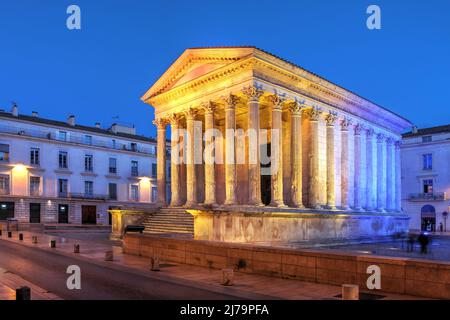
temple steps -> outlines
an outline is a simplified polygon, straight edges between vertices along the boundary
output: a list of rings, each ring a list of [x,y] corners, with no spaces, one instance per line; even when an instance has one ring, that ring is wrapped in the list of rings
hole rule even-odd
[[[186,212],[185,208],[161,208],[158,212],[150,216],[146,217],[142,224],[146,227],[145,228],[144,233],[162,234],[186,234],[193,235],[194,231],[194,220],[193,216]]]

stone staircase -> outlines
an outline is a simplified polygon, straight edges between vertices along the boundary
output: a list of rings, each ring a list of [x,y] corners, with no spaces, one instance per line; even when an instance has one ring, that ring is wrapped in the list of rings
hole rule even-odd
[[[193,236],[194,232],[194,220],[193,216],[186,212],[185,208],[161,208],[158,212],[152,215],[147,216],[142,223],[145,227],[144,233],[155,234],[180,234],[189,235]]]

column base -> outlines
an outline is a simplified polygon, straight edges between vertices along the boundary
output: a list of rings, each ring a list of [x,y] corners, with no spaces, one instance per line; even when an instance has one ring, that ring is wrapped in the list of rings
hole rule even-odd
[[[377,210],[376,211],[381,213],[385,213],[387,211],[383,208],[377,208]]]
[[[302,204],[292,204],[291,206],[292,208],[301,209],[306,209],[306,207]]]
[[[187,202],[182,206],[184,207],[188,207],[186,208],[190,207],[194,207],[198,205],[198,203],[196,202]]]
[[[206,207],[218,207],[218,204],[215,202],[206,202],[199,204],[203,206]]]
[[[310,209],[318,210],[322,209],[322,206],[321,206],[317,204],[309,206]]]
[[[346,205],[342,206],[339,208],[344,211],[350,211],[350,207]]]
[[[324,206],[325,209],[330,210],[337,210],[338,208],[336,206],[332,205],[328,205]]]
[[[287,208],[288,206],[283,203],[277,202],[273,202],[275,203],[270,203],[269,206],[274,207],[283,208]]]

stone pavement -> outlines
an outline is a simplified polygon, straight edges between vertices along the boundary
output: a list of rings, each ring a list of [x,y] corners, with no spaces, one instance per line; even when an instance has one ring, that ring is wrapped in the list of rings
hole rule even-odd
[[[18,232],[13,232],[12,238],[8,238],[5,233],[0,237],[0,241],[10,241],[28,246],[33,246],[43,250],[52,250],[56,253],[101,264],[106,267],[117,268],[127,271],[144,272],[150,277],[155,277],[186,284],[188,283],[214,291],[223,292],[224,288],[219,282],[221,275],[220,270],[161,261],[160,266],[161,272],[153,272],[149,270],[150,261],[146,258],[122,253],[122,247],[89,240],[81,240],[52,235],[23,232],[24,238],[23,242],[18,240]],[[227,287],[227,290],[231,290],[243,298],[252,299],[252,295],[261,294],[274,299],[310,300],[325,299],[339,299],[334,297],[341,293],[341,288],[337,286],[299,281],[299,280],[284,279],[259,275],[235,272],[235,284],[231,287]],[[386,299],[422,299],[417,297],[382,293],[376,293],[381,295]],[[105,252],[110,250],[114,251],[114,262],[104,262]],[[74,243],[80,244],[80,254],[73,253]],[[49,248],[50,240],[56,240],[56,248]],[[31,239],[33,235],[38,237],[38,243],[33,245]]]
[[[28,286],[31,290],[31,300],[60,300],[60,298],[54,294],[47,291],[16,275],[15,274],[0,268],[0,300],[16,300],[16,294],[15,289],[24,286]]]

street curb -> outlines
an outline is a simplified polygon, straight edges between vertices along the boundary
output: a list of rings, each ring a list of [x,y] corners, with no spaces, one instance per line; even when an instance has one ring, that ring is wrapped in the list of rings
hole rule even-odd
[[[219,287],[208,284],[200,284],[192,280],[184,279],[165,274],[160,272],[156,273],[147,273],[141,270],[116,264],[113,262],[100,261],[76,254],[71,254],[58,250],[58,248],[54,249],[37,247],[34,247],[25,243],[17,242],[13,240],[4,239],[0,238],[0,239],[13,244],[30,248],[34,248],[46,252],[52,253],[69,258],[71,258],[114,270],[142,276],[155,280],[165,281],[170,283],[187,287],[191,287],[202,290],[209,291],[216,293],[230,295],[234,296],[238,299],[251,300],[279,300],[282,298],[257,293],[245,292],[239,289],[231,287]]]

